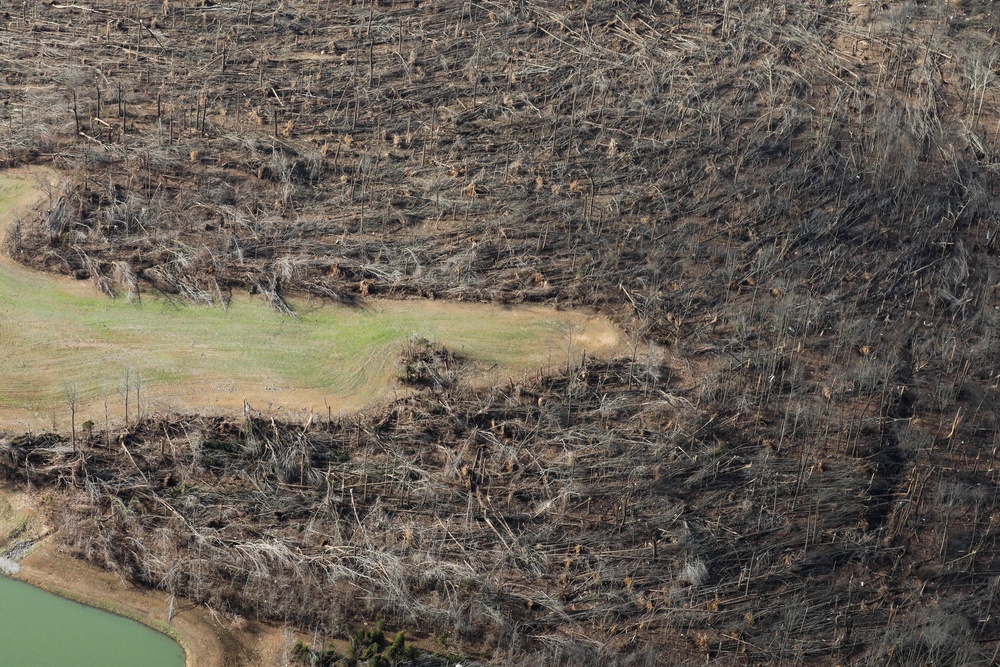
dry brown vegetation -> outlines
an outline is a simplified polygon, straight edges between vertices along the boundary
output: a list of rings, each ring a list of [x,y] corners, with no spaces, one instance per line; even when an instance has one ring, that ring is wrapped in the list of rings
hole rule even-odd
[[[33,266],[90,277],[113,293],[151,286],[212,303],[234,288],[263,292],[278,304],[283,289],[347,300],[375,293],[500,301],[544,300],[598,306],[627,324],[636,338],[634,356],[478,391],[453,378],[376,413],[302,427],[251,414],[245,421],[149,419],[110,445],[76,454],[36,436],[4,441],[7,478],[66,489],[66,540],[84,557],[223,608],[333,633],[372,613],[430,634],[456,627],[455,646],[498,662],[553,664],[987,664],[1000,652],[994,597],[997,579],[997,175],[997,8],[988,2],[458,2],[169,2],[3,5],[0,155],[7,164],[46,162],[78,173],[72,189],[15,241]],[[646,340],[672,346],[666,367],[645,359]]]
[[[424,636],[445,636],[441,651],[475,650],[494,662],[537,664],[660,664],[674,662],[829,664],[846,661],[873,665],[951,659],[953,664],[981,664],[993,654],[992,582],[997,568],[996,473],[991,453],[956,442],[970,427],[929,435],[910,418],[922,404],[894,387],[857,385],[863,399],[796,395],[788,387],[751,417],[720,406],[668,366],[625,361],[587,364],[566,374],[485,390],[430,390],[373,414],[302,426],[281,425],[254,413],[244,421],[147,419],[108,444],[96,437],[80,456],[67,443],[44,437],[17,437],[3,446],[4,475],[34,487],[66,490],[55,514],[63,540],[76,554],[139,581],[238,615],[276,619],[328,636],[343,635],[362,619],[379,617]]]
[[[7,162],[44,159],[79,171],[79,183],[24,240],[39,267],[91,276],[108,291],[147,285],[210,302],[235,285],[272,294],[291,287],[346,299],[359,292],[438,293],[454,298],[518,300],[548,298],[607,305],[627,303],[660,338],[689,337],[712,309],[726,321],[739,318],[722,305],[747,309],[739,285],[834,296],[896,318],[906,306],[969,310],[979,275],[965,278],[960,265],[988,249],[993,192],[989,171],[995,139],[990,6],[890,3],[854,15],[840,5],[668,3],[470,3],[446,1],[422,4],[126,3],[32,6],[9,12],[5,47]]]

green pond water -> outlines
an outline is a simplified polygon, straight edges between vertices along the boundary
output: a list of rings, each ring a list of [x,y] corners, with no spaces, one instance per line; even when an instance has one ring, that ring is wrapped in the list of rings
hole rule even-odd
[[[184,667],[184,654],[179,645],[171,639],[137,622],[64,599],[15,580],[0,576],[0,667]]]

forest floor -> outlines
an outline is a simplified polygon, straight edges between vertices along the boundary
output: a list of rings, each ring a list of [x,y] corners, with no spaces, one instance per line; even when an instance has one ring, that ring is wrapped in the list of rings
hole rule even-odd
[[[354,412],[336,414],[317,399],[278,411],[266,392],[243,411],[243,388],[231,385],[236,411],[213,413],[213,400],[230,400],[230,385],[205,382],[202,414],[160,411],[142,397],[160,378],[152,366],[137,373],[141,407],[111,426],[101,418],[76,447],[68,430],[12,432],[0,438],[0,472],[12,488],[44,490],[60,500],[47,509],[64,550],[121,576],[247,619],[280,621],[303,631],[318,648],[378,616],[461,657],[499,665],[799,665],[993,664],[1000,653],[1000,287],[1000,12],[994,2],[798,0],[591,2],[568,0],[395,0],[353,3],[295,0],[98,0],[84,4],[0,2],[0,162],[13,168],[42,167],[69,176],[9,238],[17,261],[107,294],[97,308],[154,311],[161,294],[187,311],[213,303],[212,319],[261,296],[274,334],[290,307],[308,321],[311,302],[357,303],[376,297],[493,307],[582,308],[616,323],[621,346],[598,358],[566,344],[568,365],[525,356],[520,371],[483,377],[495,360],[476,358],[442,335],[414,341],[412,321],[372,359],[406,389]],[[125,394],[124,370],[156,359],[154,352],[112,364],[112,387],[77,384],[80,395]],[[259,342],[253,361],[302,377],[301,358],[283,359]],[[68,414],[65,387],[56,382],[39,401]],[[312,380],[343,388],[362,376],[310,371]]]

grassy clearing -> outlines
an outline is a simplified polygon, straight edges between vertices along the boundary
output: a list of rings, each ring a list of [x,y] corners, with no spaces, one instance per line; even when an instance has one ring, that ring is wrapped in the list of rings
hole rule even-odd
[[[259,409],[341,411],[375,401],[392,390],[394,365],[401,346],[412,335],[437,341],[494,373],[518,373],[540,365],[565,363],[567,355],[607,352],[618,345],[618,332],[608,321],[577,312],[540,308],[504,308],[485,305],[419,301],[372,301],[355,308],[292,299],[300,319],[285,317],[250,295],[236,295],[228,309],[193,305],[161,294],[145,294],[140,304],[108,299],[84,282],[33,272],[7,259],[0,266],[0,424],[11,426],[33,422],[67,424],[71,395],[79,407],[77,422],[122,418],[126,385],[134,402],[137,385],[141,409],[204,410],[240,408],[245,398]],[[0,180],[0,204],[9,208],[6,228],[18,210],[32,201],[32,185],[23,179]]]

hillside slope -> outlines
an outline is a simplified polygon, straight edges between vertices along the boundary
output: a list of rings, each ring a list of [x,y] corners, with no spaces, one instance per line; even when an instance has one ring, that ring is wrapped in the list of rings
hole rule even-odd
[[[146,456],[134,484],[109,473],[75,502],[118,510],[114,520],[68,538],[87,557],[224,607],[328,630],[359,611],[326,586],[398,621],[444,628],[462,619],[466,650],[484,636],[495,661],[622,661],[799,664],[983,664],[1000,649],[993,599],[997,580],[997,173],[997,9],[989,2],[595,2],[216,2],[3,6],[0,156],[8,165],[45,162],[77,174],[11,245],[30,265],[92,279],[109,292],[152,287],[212,303],[241,288],[271,296],[298,290],[342,300],[375,294],[592,305],[620,320],[634,335],[633,357],[493,389],[434,389],[351,425],[274,426],[267,438],[298,443],[298,466],[278,450],[262,461],[248,424],[189,426],[219,447],[221,460],[171,458],[157,429],[139,425],[127,437]],[[284,550],[314,554],[318,574],[277,576],[287,564],[257,558],[252,572],[298,583],[268,594],[164,577],[155,563],[204,556],[179,536],[178,515],[200,536],[225,529],[227,509],[214,518],[167,500],[151,481],[168,470],[230,509],[263,494],[304,510],[233,510]],[[7,444],[10,477],[25,478],[24,461],[75,466],[62,450],[34,450],[30,441]],[[218,582],[250,568],[231,540],[217,538]],[[316,517],[318,497],[341,532],[311,536],[290,519]],[[111,451],[88,453],[112,469],[136,470]],[[290,601],[312,589],[335,610]],[[331,451],[349,451],[345,470],[332,478]],[[386,488],[368,492],[374,461]],[[435,535],[415,544],[410,522]],[[670,347],[661,361],[648,343]],[[414,498],[424,484],[438,495]],[[405,572],[431,571],[412,583]]]

